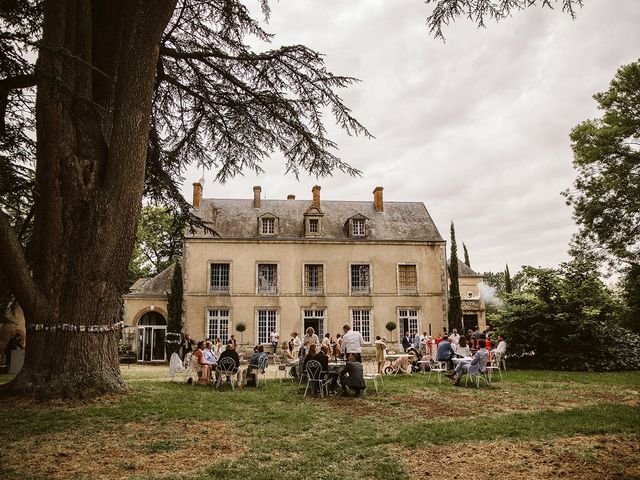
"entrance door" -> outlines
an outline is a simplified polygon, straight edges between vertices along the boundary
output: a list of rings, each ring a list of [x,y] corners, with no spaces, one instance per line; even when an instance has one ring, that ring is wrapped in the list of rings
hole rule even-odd
[[[148,312],[143,315],[138,322],[138,332],[137,353],[138,361],[143,362],[159,362],[166,361],[165,345],[166,327],[166,322],[161,314],[154,312]]]
[[[464,314],[463,317],[463,331],[466,335],[467,330],[474,330],[475,326],[478,326],[478,315],[476,314]]]
[[[318,310],[304,310],[303,323],[303,334],[305,333],[307,328],[312,327],[318,336],[321,341],[324,336],[324,312],[323,308]]]

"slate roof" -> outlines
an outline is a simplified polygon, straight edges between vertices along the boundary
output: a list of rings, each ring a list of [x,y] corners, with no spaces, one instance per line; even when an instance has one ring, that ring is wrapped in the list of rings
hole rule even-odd
[[[458,259],[458,276],[461,277],[480,277],[484,278],[484,276],[474,271],[462,261]]]
[[[424,204],[420,202],[384,202],[384,212],[375,212],[372,201],[338,201],[322,200],[320,205],[322,213],[322,239],[364,241],[395,241],[444,242]],[[312,204],[311,200],[261,200],[261,208],[257,209],[253,208],[253,199],[202,199],[199,209],[193,212],[206,221],[210,222],[213,229],[223,238],[245,239],[264,238],[258,235],[258,217],[268,213],[279,218],[279,236],[270,238],[277,240],[290,240],[304,237],[304,214]],[[346,226],[349,219],[359,214],[367,218],[367,236],[363,239],[350,237]],[[199,231],[190,238],[214,238]]]
[[[130,293],[125,296],[134,296],[140,297],[157,296],[164,296],[170,291],[171,283],[175,268],[175,264],[174,263],[154,277],[138,279],[130,288]]]

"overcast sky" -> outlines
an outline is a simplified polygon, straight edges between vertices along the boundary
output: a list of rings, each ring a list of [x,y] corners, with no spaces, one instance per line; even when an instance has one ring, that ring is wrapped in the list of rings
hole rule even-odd
[[[537,8],[515,13],[513,17],[480,30],[464,19],[446,29],[447,43],[429,37],[425,21],[432,9],[419,0],[282,0],[273,3],[268,31],[275,34],[274,45],[302,43],[326,55],[326,62],[331,72],[358,77],[363,82],[340,92],[359,120],[375,135],[376,139],[352,138],[333,130],[341,158],[365,174],[357,179],[339,173],[324,179],[285,176],[279,155],[263,165],[267,173],[257,177],[251,173],[222,185],[213,182],[213,172],[205,173],[204,197],[252,198],[252,185],[261,185],[265,198],[284,199],[290,192],[298,199],[310,199],[312,185],[321,184],[323,200],[372,200],[374,186],[384,186],[384,201],[424,201],[443,238],[449,240],[449,222],[454,220],[460,252],[464,241],[469,251],[472,268],[478,272],[503,270],[507,262],[513,274],[523,265],[554,266],[566,259],[568,243],[576,227],[560,192],[571,186],[575,177],[568,133],[578,122],[599,115],[591,95],[606,89],[617,68],[640,58],[640,0],[586,0],[575,21],[559,11]],[[193,168],[188,173],[182,193],[191,200],[192,185],[202,174]]]

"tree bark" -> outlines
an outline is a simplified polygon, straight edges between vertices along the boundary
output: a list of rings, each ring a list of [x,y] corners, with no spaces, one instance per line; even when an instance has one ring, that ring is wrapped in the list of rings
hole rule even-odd
[[[59,329],[62,324],[78,326],[112,325],[120,320],[121,298],[141,204],[152,95],[161,36],[175,7],[176,0],[57,0],[45,2],[43,37],[38,57],[36,110],[37,152],[32,277],[24,266],[24,255],[14,243],[11,254],[15,260],[0,258],[2,269],[17,274],[11,280],[24,311],[27,325],[46,325],[49,329],[28,331],[25,365],[12,384],[13,390],[48,397],[80,397],[124,390],[125,386],[120,374],[117,349],[118,331],[95,333]]]

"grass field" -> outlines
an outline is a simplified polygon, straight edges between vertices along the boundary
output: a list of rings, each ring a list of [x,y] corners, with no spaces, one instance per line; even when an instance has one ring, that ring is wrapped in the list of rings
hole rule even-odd
[[[1,442],[0,478],[170,478],[209,479],[334,479],[477,478],[524,479],[579,478],[583,480],[610,478],[623,479],[640,478],[640,372],[606,373],[565,373],[542,371],[509,371],[489,387],[455,389],[448,381],[427,383],[424,376],[386,378],[380,394],[368,392],[363,398],[303,397],[296,384],[271,380],[267,386],[232,391],[228,385],[219,390],[167,381],[166,368],[135,367],[122,369],[130,388],[129,395],[109,397],[86,403],[57,402],[44,404],[8,398],[0,399]],[[0,376],[0,384],[10,377]]]

